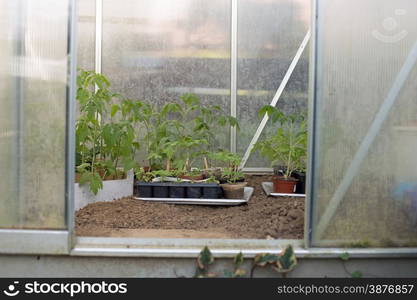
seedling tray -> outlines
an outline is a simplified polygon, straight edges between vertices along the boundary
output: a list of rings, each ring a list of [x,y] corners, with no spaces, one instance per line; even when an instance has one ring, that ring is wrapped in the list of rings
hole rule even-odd
[[[228,206],[239,205],[245,203],[249,201],[254,191],[254,187],[244,187],[244,195],[243,199],[215,199],[193,198],[159,198],[153,197],[149,198],[145,197],[138,197],[134,196],[134,199],[138,200],[158,202],[174,204],[200,205],[211,205]]]
[[[144,198],[188,198],[197,199],[201,198],[206,199],[218,199],[223,198],[223,191],[219,184],[213,183],[200,183],[178,182],[150,182],[152,183],[136,181],[134,185],[134,196]]]
[[[304,197],[307,195],[303,194],[287,193],[274,193],[273,190],[273,182],[262,182],[262,187],[264,191],[267,196],[280,197]]]

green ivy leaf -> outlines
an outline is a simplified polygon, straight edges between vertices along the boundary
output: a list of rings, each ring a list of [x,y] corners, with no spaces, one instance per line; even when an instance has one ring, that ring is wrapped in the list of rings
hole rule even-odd
[[[279,257],[277,261],[275,270],[278,272],[282,273],[286,273],[291,271],[297,264],[297,262],[293,248],[291,245],[288,245],[282,252],[279,256]]]
[[[362,272],[358,271],[356,271],[352,273],[351,276],[353,278],[362,278],[363,276]]]
[[[349,260],[349,253],[347,252],[343,253],[338,257],[342,260],[345,261]]]
[[[258,266],[263,267],[267,265],[268,264],[272,264],[277,262],[278,260],[278,256],[273,254],[265,253],[260,253],[262,254],[257,254],[254,259],[254,264]]]
[[[208,265],[212,264],[214,262],[214,258],[211,252],[207,246],[206,245],[200,253],[197,259],[197,264],[199,269],[207,269]]]
[[[234,277],[234,273],[228,270],[224,270],[224,277],[227,278],[232,278]]]
[[[242,253],[243,252],[239,252],[234,258],[234,262],[235,266],[239,267],[239,266],[243,264],[244,260],[244,257]]]
[[[236,269],[233,275],[233,277],[240,278],[245,276],[246,274],[246,270],[242,269],[238,269],[240,268]]]

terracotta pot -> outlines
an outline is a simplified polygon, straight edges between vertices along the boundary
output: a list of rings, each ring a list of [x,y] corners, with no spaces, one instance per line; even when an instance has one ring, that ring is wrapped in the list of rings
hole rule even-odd
[[[75,183],[79,183],[81,175],[80,173],[75,173]]]
[[[284,179],[284,177],[276,177],[273,179],[274,193],[288,193],[286,194],[294,193],[297,181],[296,179],[291,177],[287,179]]]
[[[184,175],[180,175],[179,178],[184,179],[190,180],[193,181],[203,180],[204,179],[204,175],[203,174],[199,174],[199,175],[190,176]]]
[[[238,182],[240,183],[228,184],[230,183],[221,184],[221,186],[223,189],[224,194],[225,198],[230,199],[243,199],[244,193],[244,189],[247,184],[247,182]]]

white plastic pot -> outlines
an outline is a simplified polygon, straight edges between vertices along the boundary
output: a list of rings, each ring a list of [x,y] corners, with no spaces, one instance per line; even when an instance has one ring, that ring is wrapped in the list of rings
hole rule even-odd
[[[118,180],[109,180],[103,181],[103,189],[98,191],[97,195],[94,195],[89,189],[88,184],[79,186],[79,182],[74,184],[74,209],[77,210],[89,204],[97,202],[110,201],[125,197],[132,196],[133,194],[133,184],[134,178],[133,171],[129,171],[126,179]]]

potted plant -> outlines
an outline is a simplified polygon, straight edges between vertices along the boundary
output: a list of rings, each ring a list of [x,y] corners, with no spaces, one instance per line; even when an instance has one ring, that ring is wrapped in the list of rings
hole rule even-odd
[[[107,78],[103,75],[81,70],[77,79],[77,98],[80,113],[76,123],[76,173],[75,196],[76,208],[97,201],[106,201],[132,195],[133,174],[132,169],[136,166],[134,158],[135,151],[139,148],[134,127],[134,121],[131,114],[132,108],[136,104],[131,101],[111,92],[109,88],[110,84]],[[117,99],[114,104],[112,99]]]
[[[148,198],[153,197],[153,188],[152,181],[155,177],[155,174],[152,172],[147,168],[138,168],[137,172],[135,174],[136,180],[134,183],[134,195],[141,197]]]
[[[239,170],[239,166],[241,161],[241,156],[235,153],[227,151],[220,151],[209,154],[210,159],[215,162],[219,162],[225,164],[222,168],[219,176],[219,180],[224,193],[225,198],[232,199],[242,199],[244,195],[244,189],[247,184],[244,180],[244,174]],[[213,168],[214,172],[216,172],[216,168]]]
[[[261,155],[265,157],[271,162],[272,166],[277,165],[282,166],[281,170],[281,174],[275,174],[274,181],[274,193],[294,193],[297,179],[292,176],[297,172],[301,172],[305,170],[307,151],[307,134],[306,119],[304,114],[285,114],[277,108],[270,106],[264,106],[259,112],[260,117],[266,113],[270,118],[272,123],[278,123],[279,125],[274,135],[258,142],[254,146],[253,151],[259,151]]]
[[[192,94],[185,94],[180,97],[180,101],[167,103],[160,108],[149,104],[144,104],[137,112],[136,117],[143,124],[146,133],[143,140],[147,153],[147,157],[153,174],[160,172],[174,172],[173,176],[180,179],[162,184],[168,188],[163,194],[172,196],[178,195],[182,197],[195,198],[205,197],[214,198],[220,197],[218,183],[212,182],[200,182],[206,178],[204,169],[208,169],[207,155],[217,142],[215,133],[218,128],[228,126],[238,126],[236,119],[227,115],[219,106],[212,105],[204,106],[198,97]],[[152,197],[160,197],[162,193],[154,192],[158,189],[156,183],[152,193]],[[135,194],[142,195],[138,190]],[[143,176],[137,176],[138,180]]]

